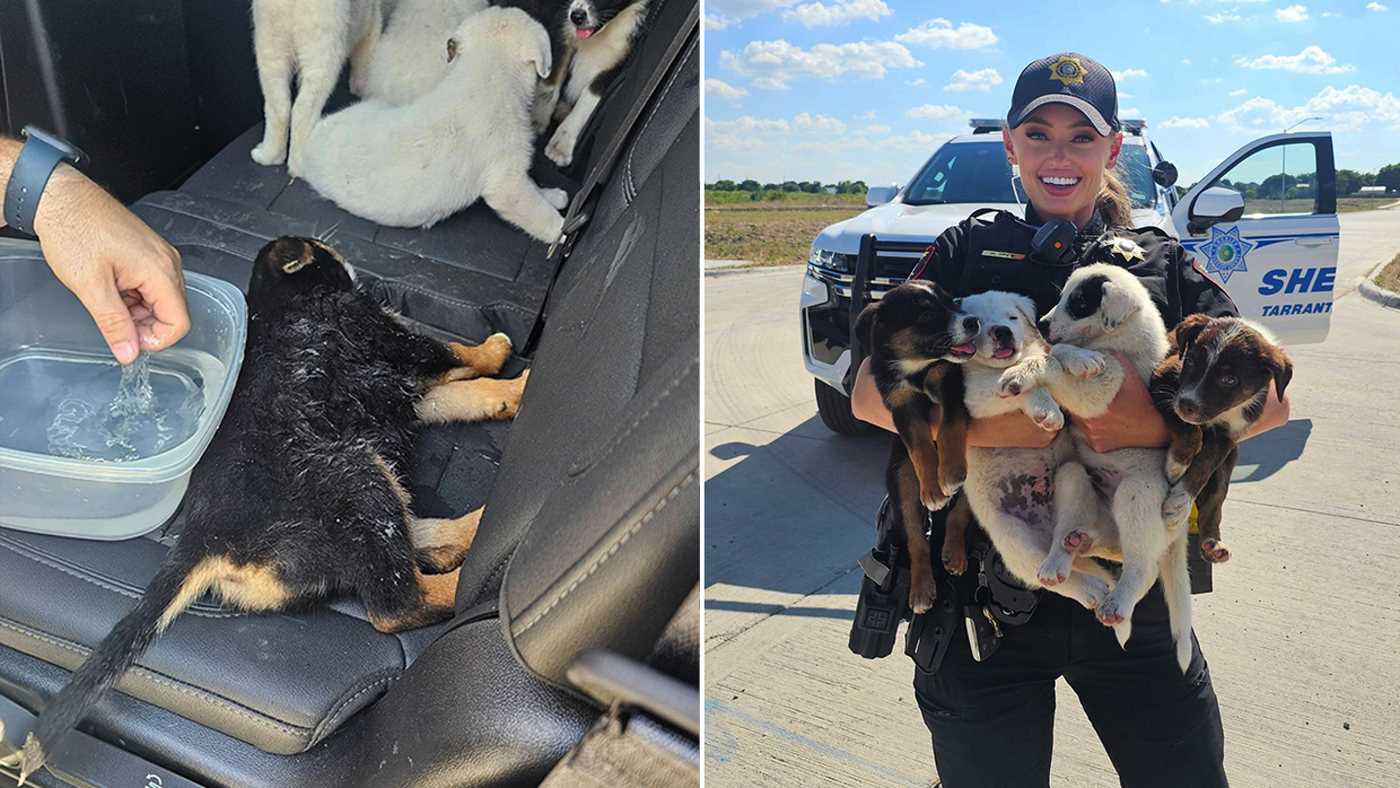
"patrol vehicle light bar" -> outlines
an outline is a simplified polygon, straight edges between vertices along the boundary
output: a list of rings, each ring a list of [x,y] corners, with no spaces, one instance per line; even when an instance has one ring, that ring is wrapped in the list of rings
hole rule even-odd
[[[969,124],[973,129],[973,133],[987,133],[1001,130],[1005,125],[1005,119],[996,119],[974,118],[969,120]]]

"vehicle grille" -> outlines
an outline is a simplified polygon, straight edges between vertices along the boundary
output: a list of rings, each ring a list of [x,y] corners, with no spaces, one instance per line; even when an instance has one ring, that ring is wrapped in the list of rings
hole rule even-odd
[[[870,276],[869,289],[871,299],[880,299],[887,290],[905,282],[928,248],[930,242],[894,242],[880,241]],[[829,283],[838,295],[844,298],[850,298],[854,272],[813,264],[809,264],[809,271],[816,277]],[[856,255],[849,255],[853,263]]]

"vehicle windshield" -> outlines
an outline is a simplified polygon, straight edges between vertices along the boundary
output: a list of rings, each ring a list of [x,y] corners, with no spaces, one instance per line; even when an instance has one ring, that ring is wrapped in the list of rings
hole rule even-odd
[[[944,144],[933,156],[905,191],[903,202],[910,205],[928,205],[950,203],[1016,203],[1017,199],[1012,190],[1011,173],[1001,141],[994,141]],[[1135,209],[1155,207],[1157,193],[1152,177],[1147,152],[1145,146],[1125,144],[1122,148],[1117,169]]]

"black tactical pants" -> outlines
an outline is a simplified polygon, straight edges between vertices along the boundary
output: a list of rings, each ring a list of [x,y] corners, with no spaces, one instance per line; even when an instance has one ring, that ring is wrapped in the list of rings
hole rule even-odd
[[[1113,633],[1077,602],[1044,590],[1037,609],[1026,625],[1006,628],[1000,648],[984,663],[973,661],[965,632],[959,628],[938,672],[930,675],[916,668],[915,693],[925,721],[932,734],[936,767],[945,788],[1025,788],[1048,785],[1051,761],[1056,678],[1064,677],[1077,695],[1126,788],[1145,786],[1189,786],[1202,788],[1227,785],[1223,767],[1224,738],[1218,705],[1204,658],[1193,637],[1193,661],[1184,677],[1176,664],[1161,587],[1156,585],[1135,610],[1128,649],[1121,649]]]

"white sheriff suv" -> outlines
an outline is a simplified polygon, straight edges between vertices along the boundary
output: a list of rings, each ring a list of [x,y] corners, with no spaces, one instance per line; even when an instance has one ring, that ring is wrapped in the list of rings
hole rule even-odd
[[[1174,185],[1176,172],[1147,138],[1143,120],[1126,120],[1119,172],[1132,200],[1134,225],[1159,227],[1181,241],[1199,269],[1229,292],[1241,315],[1266,325],[1286,345],[1323,342],[1329,329],[1339,243],[1333,146],[1330,132],[1281,133],[1253,140],[1232,154],[1180,196]],[[1021,214],[1024,195],[1016,193],[1001,141],[1001,120],[976,120],[972,133],[958,136],[941,145],[904,187],[872,187],[867,194],[868,211],[823,229],[812,245],[800,300],[804,364],[816,379],[816,399],[823,422],[837,433],[856,434],[865,428],[851,415],[849,402],[850,326],[863,305],[905,280],[927,247],[946,229],[983,207],[999,208]]]

